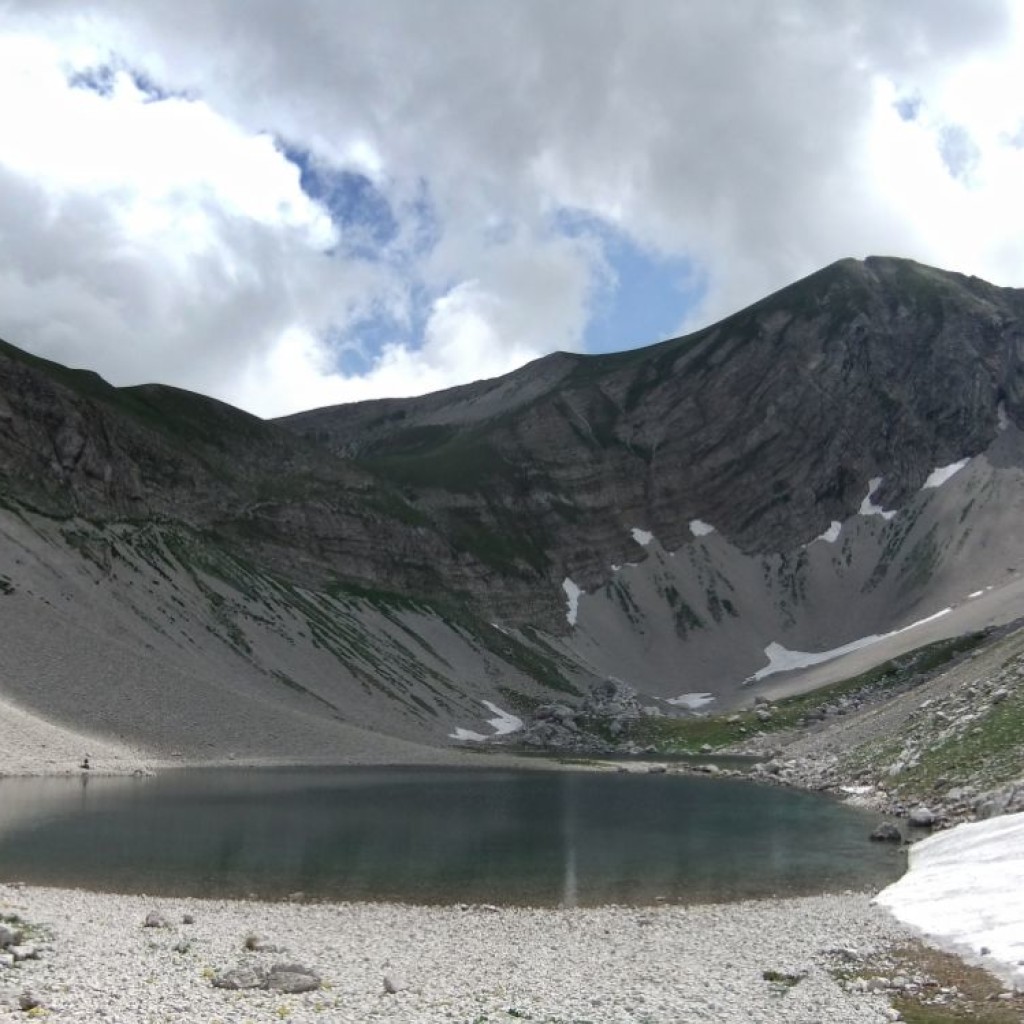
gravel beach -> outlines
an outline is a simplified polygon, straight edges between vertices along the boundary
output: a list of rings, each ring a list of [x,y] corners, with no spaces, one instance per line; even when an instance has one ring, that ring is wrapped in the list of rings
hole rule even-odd
[[[474,1024],[520,1018],[549,1022],[701,1022],[868,1024],[892,1019],[887,1000],[880,994],[847,991],[829,974],[843,948],[867,955],[909,934],[864,894],[683,907],[543,910],[476,907],[429,908],[380,904],[309,904],[160,899],[0,885],[0,915],[17,915],[35,928],[32,940],[42,947],[40,956],[0,970],[0,1019],[25,1020],[18,999],[29,989],[54,1021],[138,1024],[182,1022],[418,1022],[453,1021]],[[235,967],[268,968],[281,961],[310,967],[323,981],[322,989],[300,994],[215,988],[213,978]],[[246,951],[246,939],[253,934],[269,945],[277,948]],[[765,971],[800,978],[790,986],[765,979]],[[156,911],[169,927],[144,927],[147,914]],[[385,975],[399,992],[385,991]]]

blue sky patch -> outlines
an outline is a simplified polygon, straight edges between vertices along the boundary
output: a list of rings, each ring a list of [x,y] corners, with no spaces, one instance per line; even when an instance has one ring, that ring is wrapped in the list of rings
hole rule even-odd
[[[108,98],[113,94],[117,70],[108,64],[79,70],[68,75],[68,83],[71,87],[91,91],[101,96]]]
[[[335,335],[328,335],[327,341],[334,354],[334,370],[346,376],[362,375],[371,372],[385,346],[397,344],[417,348],[421,345],[435,297],[420,285],[414,285],[406,296],[408,302],[406,318],[400,319],[382,306]]]
[[[917,120],[923,104],[922,98],[917,95],[915,95],[898,98],[893,105],[902,120],[906,122],[911,122]]]
[[[557,218],[559,229],[569,236],[585,235],[599,239],[606,260],[614,275],[609,287],[596,298],[584,338],[584,351],[596,353],[620,351],[649,345],[676,335],[685,317],[698,306],[705,293],[703,279],[692,262],[681,257],[667,257],[640,246],[623,233],[600,219],[564,210]]]
[[[105,98],[112,97],[116,85],[117,77],[122,74],[127,75],[135,86],[145,97],[145,102],[158,102],[175,98],[193,99],[187,92],[168,89],[160,85],[148,75],[116,59],[108,63],[74,71],[67,77],[68,84],[72,87],[91,91]]]
[[[981,156],[980,149],[962,125],[952,124],[943,127],[939,135],[939,150],[941,158],[950,176],[966,184],[978,164]]]
[[[342,245],[347,253],[367,259],[379,259],[380,250],[394,241],[400,230],[389,201],[367,176],[353,170],[332,168],[317,160],[309,151],[289,145],[280,145],[283,155],[300,169],[300,186],[306,194],[325,208],[342,234]]]

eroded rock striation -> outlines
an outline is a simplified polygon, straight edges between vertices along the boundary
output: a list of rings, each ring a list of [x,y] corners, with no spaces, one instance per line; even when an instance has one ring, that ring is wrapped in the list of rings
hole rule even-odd
[[[750,701],[774,676],[819,663],[1006,585],[1024,558],[1024,538],[1016,527],[1024,500],[1024,293],[901,259],[843,260],[696,334],[613,356],[554,354],[511,374],[420,398],[367,402],[265,422],[211,399],[155,384],[125,389],[0,344],[0,590],[10,663],[0,697],[53,723],[188,756],[354,756],[382,733],[431,745],[511,730],[522,707],[574,707],[593,685],[611,676],[636,689],[640,708],[725,710]],[[552,713],[543,728],[572,732],[572,718]],[[248,726],[232,732],[226,724],[244,705]]]

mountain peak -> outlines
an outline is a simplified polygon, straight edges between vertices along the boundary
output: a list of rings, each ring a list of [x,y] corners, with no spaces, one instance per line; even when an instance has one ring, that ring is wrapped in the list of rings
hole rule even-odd
[[[775,670],[805,652],[841,648],[960,603],[1024,558],[1017,521],[1024,504],[1024,364],[1024,293],[892,257],[838,262],[693,335],[614,355],[553,354],[502,377],[416,398],[359,403],[266,422],[204,397],[157,385],[118,389],[91,375],[0,347],[0,596],[38,650],[68,631],[64,593],[83,594],[91,625],[63,661],[78,668],[84,648],[105,651],[93,670],[90,701],[72,681],[44,710],[58,720],[83,713],[96,729],[115,721],[142,738],[159,728],[124,717],[138,702],[102,679],[131,636],[145,637],[137,654],[159,685],[146,691],[155,707],[186,693],[175,713],[185,721],[195,700],[225,720],[240,691],[265,697],[301,735],[312,717],[328,750],[338,715],[441,741],[479,716],[480,701],[529,703],[615,675],[664,700],[709,691],[722,703],[741,700],[743,682]],[[32,705],[41,672],[4,669],[13,696]],[[267,737],[277,735],[278,713],[263,704]]]

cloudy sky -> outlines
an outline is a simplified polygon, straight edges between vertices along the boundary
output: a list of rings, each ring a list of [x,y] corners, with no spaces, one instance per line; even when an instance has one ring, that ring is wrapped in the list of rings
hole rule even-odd
[[[502,373],[553,350],[600,352],[646,344],[700,326],[842,256],[902,255],[1024,287],[1024,3],[989,0],[642,0],[46,0],[0,0],[0,337],[44,356],[97,370],[116,385],[160,381],[210,394],[265,416],[339,402],[419,393]]]

